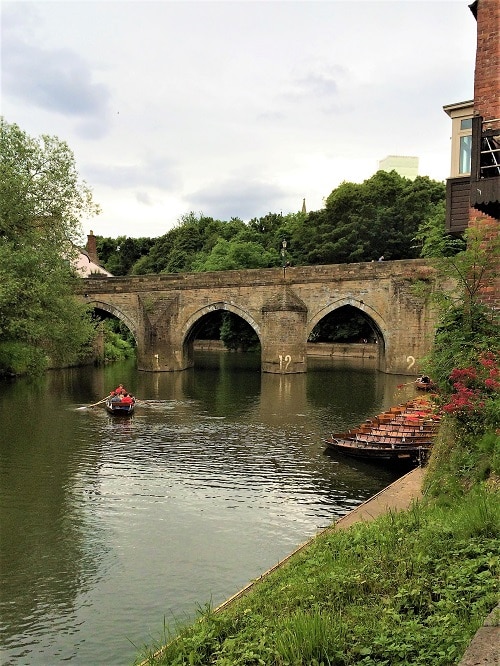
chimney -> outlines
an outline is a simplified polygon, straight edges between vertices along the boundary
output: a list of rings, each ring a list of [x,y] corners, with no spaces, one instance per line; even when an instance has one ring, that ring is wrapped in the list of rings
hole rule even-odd
[[[96,264],[99,264],[97,253],[96,238],[91,230],[87,238],[87,244],[86,249],[90,259],[90,261]]]

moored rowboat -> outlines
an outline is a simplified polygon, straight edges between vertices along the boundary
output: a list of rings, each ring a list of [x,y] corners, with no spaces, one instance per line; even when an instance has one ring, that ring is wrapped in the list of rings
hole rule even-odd
[[[353,457],[367,460],[396,463],[422,463],[426,458],[430,449],[430,443],[412,444],[398,444],[372,443],[361,440],[353,439],[346,439],[333,437],[325,440],[328,447],[340,453]]]
[[[338,452],[353,457],[376,461],[403,463],[417,463],[422,464],[426,459],[438,426],[437,422],[439,418],[432,413],[428,404],[421,401],[411,401],[405,405],[390,410],[372,419],[368,419],[365,423],[356,428],[343,433],[333,434],[325,441],[328,447]]]
[[[437,388],[436,384],[427,376],[421,376],[415,380],[415,386],[418,390],[427,391],[435,391]]]

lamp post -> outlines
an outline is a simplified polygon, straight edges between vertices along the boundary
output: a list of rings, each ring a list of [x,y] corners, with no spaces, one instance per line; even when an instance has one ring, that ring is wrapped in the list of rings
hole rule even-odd
[[[286,264],[287,266],[286,257],[286,253],[287,243],[286,239],[283,239],[282,244],[281,255],[282,259],[283,275],[284,280],[286,276]]]

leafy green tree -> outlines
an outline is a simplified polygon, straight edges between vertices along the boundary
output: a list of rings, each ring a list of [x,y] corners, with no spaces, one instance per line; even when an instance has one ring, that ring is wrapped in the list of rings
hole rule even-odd
[[[441,207],[445,194],[444,184],[425,177],[417,177],[413,182],[396,174],[380,171],[362,184],[344,182],[327,197],[324,209],[308,214],[307,223],[296,229],[290,238],[298,263],[304,264],[339,263],[371,261],[383,255],[387,259],[417,258],[420,249],[414,240],[420,225],[440,210],[444,221],[444,213]]]
[[[68,242],[76,242],[81,239],[80,221],[82,216],[98,214],[99,209],[92,200],[91,191],[85,182],[80,179],[72,152],[66,143],[53,136],[42,135],[39,139],[31,138],[15,124],[9,124],[2,118],[0,122],[1,153],[0,172],[0,200],[2,204],[0,212],[0,235],[12,239],[24,240],[27,235],[38,234],[43,241],[57,246],[60,251],[67,250]]]
[[[417,237],[418,229],[432,219],[444,225],[444,185],[423,176],[411,181],[400,176],[395,172],[388,173],[380,171],[362,184],[344,182],[327,197],[324,208],[307,214],[302,212],[283,214],[270,212],[261,217],[252,219],[246,224],[237,218],[221,221],[191,212],[180,219],[176,227],[152,242],[150,249],[145,242],[134,254],[134,263],[119,257],[125,247],[123,238],[119,243],[110,239],[103,239],[100,257],[111,272],[117,275],[127,273],[136,274],[241,269],[280,266],[282,262],[280,254],[283,239],[287,241],[286,260],[292,265],[303,265],[371,261],[382,255],[387,259],[417,258],[423,244]],[[111,249],[107,260],[106,248],[108,243]]]
[[[434,299],[440,309],[440,321],[436,334],[434,348],[429,360],[428,369],[445,396],[451,390],[450,373],[455,367],[464,367],[476,363],[479,356],[484,353],[500,349],[500,321],[498,312],[483,303],[482,296],[485,290],[492,286],[499,276],[498,261],[500,254],[500,242],[498,235],[488,236],[479,228],[468,228],[464,234],[465,247],[459,252],[448,256],[449,245],[431,230],[435,243],[426,243],[426,252],[433,257],[434,264],[442,279],[454,280],[456,287],[454,291],[447,290],[446,294],[436,293]],[[440,249],[444,251],[444,255],[439,256]]]
[[[128,238],[124,236],[120,236],[115,238],[96,237],[97,254],[102,265],[115,276],[121,276],[130,274],[135,263],[144,256],[148,254],[155,241],[149,238]]]
[[[466,240],[462,237],[455,237],[445,231],[445,203],[444,201],[436,206],[435,213],[428,216],[426,220],[420,225],[415,237],[416,247],[420,247],[420,255],[422,258],[435,259],[441,259],[447,257],[451,257],[466,249]]]
[[[194,265],[207,257],[220,238],[230,239],[246,227],[242,221],[234,218],[229,222],[222,222],[202,215],[198,217],[192,212],[180,218],[177,226],[162,236],[154,240],[148,254],[137,259],[131,270],[131,274],[162,273],[160,272],[173,273],[187,272],[195,270]]]
[[[263,268],[277,265],[278,260],[278,256],[276,252],[264,251],[261,245],[254,242],[247,242],[235,240],[229,241],[221,238],[213,248],[210,254],[203,260],[193,262],[193,269],[200,272],[209,271],[218,271],[251,268]]]
[[[76,252],[74,244],[80,237],[79,221],[81,216],[99,212],[92,200],[90,189],[78,176],[73,155],[68,146],[55,137],[31,138],[16,125],[7,123],[2,117],[0,128],[0,372],[33,372],[43,369],[47,363],[62,364],[76,362],[82,355],[88,353],[94,334],[94,326],[85,306],[79,303],[73,295],[73,288],[76,277],[72,262]]]

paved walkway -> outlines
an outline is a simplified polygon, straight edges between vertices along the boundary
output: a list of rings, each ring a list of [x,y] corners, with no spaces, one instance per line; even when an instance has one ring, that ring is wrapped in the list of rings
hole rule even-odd
[[[335,523],[335,528],[347,528],[357,522],[372,520],[389,511],[396,511],[405,510],[409,508],[414,500],[420,499],[422,495],[422,490],[423,470],[419,467],[410,472],[397,480],[344,516]]]

